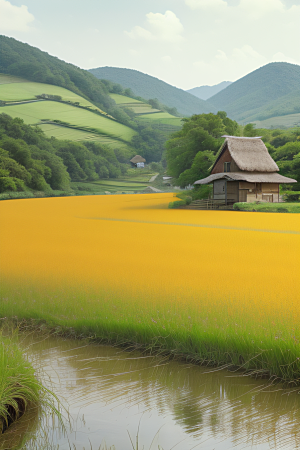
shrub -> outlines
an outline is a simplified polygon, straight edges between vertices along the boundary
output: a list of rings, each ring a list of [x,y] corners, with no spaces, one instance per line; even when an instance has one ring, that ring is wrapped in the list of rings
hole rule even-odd
[[[287,191],[283,193],[283,199],[287,202],[300,202],[300,191]]]
[[[17,189],[16,185],[13,179],[9,177],[0,177],[0,192],[12,191],[16,191]]]
[[[168,208],[173,209],[175,209],[179,207],[184,206],[186,205],[186,201],[184,200],[179,200],[177,201],[176,201],[169,203]]]

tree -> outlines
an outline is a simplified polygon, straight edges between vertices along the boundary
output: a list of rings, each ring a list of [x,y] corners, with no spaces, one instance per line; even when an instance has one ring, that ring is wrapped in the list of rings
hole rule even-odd
[[[214,152],[207,150],[203,151],[199,151],[194,158],[190,169],[188,169],[181,173],[178,179],[178,184],[179,182],[180,187],[184,187],[190,184],[192,184],[196,181],[207,176],[208,176],[208,171],[209,167],[213,164],[215,157]]]
[[[255,129],[255,125],[256,124],[250,123],[246,125],[243,130],[243,136],[248,137],[254,137],[258,134],[257,133]]]
[[[193,128],[187,131],[185,136],[176,137],[166,142],[167,149],[166,156],[168,171],[169,175],[177,179],[179,178],[180,174],[191,168],[192,164],[197,153],[205,151],[210,151],[214,154],[219,146],[219,144],[207,131],[200,127],[196,128]],[[187,126],[185,130],[187,130]]]

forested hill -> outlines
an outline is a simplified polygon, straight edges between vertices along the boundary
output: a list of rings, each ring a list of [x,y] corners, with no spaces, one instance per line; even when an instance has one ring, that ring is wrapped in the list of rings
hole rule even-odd
[[[108,91],[104,83],[97,79],[87,71],[65,62],[38,49],[29,45],[8,37],[0,35],[0,72],[25,78],[28,80],[33,81],[61,86],[89,99],[102,109],[109,111],[115,104],[108,95]]]
[[[255,120],[263,120],[272,117],[290,114],[300,113],[300,66],[282,62],[278,62],[268,64],[254,71],[233,83],[226,88],[209,99],[209,102],[213,104],[217,110],[225,110],[230,118],[246,123]]]
[[[119,84],[126,88],[130,88],[134,94],[145,99],[150,99],[157,98],[160,102],[169,107],[176,107],[179,113],[183,115],[189,116],[193,114],[198,114],[212,112],[217,112],[216,108],[210,104],[210,103],[200,99],[189,93],[177,88],[154,77],[135,70],[122,68],[108,67],[99,67],[101,68],[90,69],[90,73],[99,79],[106,79]]]

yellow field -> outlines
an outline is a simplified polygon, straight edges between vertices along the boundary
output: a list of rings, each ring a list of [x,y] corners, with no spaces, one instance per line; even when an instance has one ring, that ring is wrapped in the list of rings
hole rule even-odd
[[[300,224],[298,214],[272,214],[243,212],[175,210],[167,209],[168,203],[173,200],[173,194],[167,194],[54,198],[4,201],[0,203],[1,224],[1,273],[2,281],[0,315],[42,319],[55,326],[72,327],[76,332],[114,339],[113,334],[119,338],[148,344],[156,338],[172,351],[192,355],[197,359],[209,359],[220,363],[239,362],[252,369],[263,370],[287,378],[299,375],[300,299]],[[285,369],[281,367],[283,362],[292,365]]]

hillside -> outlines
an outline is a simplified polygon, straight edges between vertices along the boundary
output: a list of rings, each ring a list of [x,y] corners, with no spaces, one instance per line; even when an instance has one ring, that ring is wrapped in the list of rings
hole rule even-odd
[[[135,121],[139,124],[148,126],[149,125],[153,126],[166,134],[166,136],[173,132],[178,131],[182,125],[182,119],[171,114],[158,108],[160,106],[157,101],[157,108],[153,108],[153,106],[148,103],[132,98],[122,95],[111,93],[110,96],[115,101],[118,106],[124,110],[130,110],[134,115]]]
[[[194,114],[198,114],[212,112],[216,112],[216,108],[209,103],[197,98],[193,95],[151,76],[135,70],[111,67],[99,67],[101,68],[90,69],[89,72],[99,79],[106,79],[119,84],[126,88],[130,88],[134,93],[136,95],[146,99],[151,99],[156,98],[165,105],[176,108],[180,114],[187,116]]]
[[[202,86],[193,88],[186,91],[187,92],[201,99],[206,100],[224,89],[231,84],[233,83],[229,81],[224,81],[216,85],[211,86],[207,85]]]
[[[87,98],[102,109],[108,109],[113,107],[113,103],[108,95],[107,90],[104,84],[97,80],[87,71],[65,62],[36,48],[6,36],[0,35],[0,73],[3,73],[22,77],[28,80],[60,86]]]
[[[287,63],[271,63],[254,71],[233,83],[226,88],[209,99],[216,109],[226,111],[228,116],[243,123],[258,120],[262,120],[282,115],[300,113],[300,66]]]
[[[127,149],[127,145],[136,133],[133,129],[118,122],[109,115],[86,99],[62,87],[41,83],[33,82],[10,75],[0,74],[0,113],[4,113],[14,118],[18,117],[23,119],[26,124],[39,126],[47,136],[76,141],[96,141],[114,148]]]

